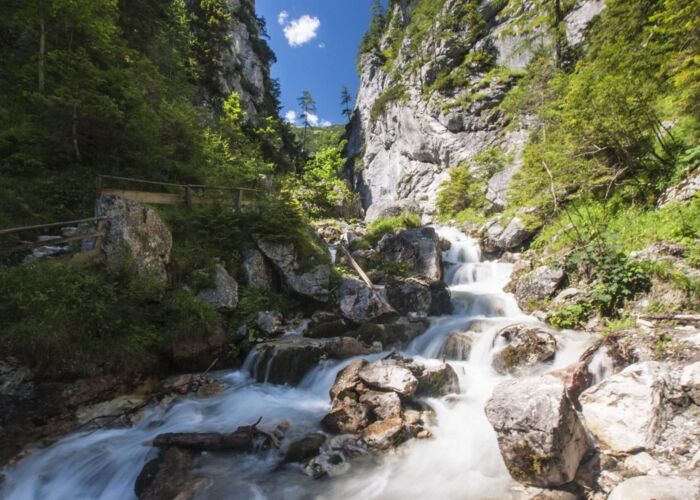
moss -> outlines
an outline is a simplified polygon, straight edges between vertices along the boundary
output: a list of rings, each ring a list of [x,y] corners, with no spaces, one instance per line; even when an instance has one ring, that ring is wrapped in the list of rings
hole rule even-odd
[[[518,481],[526,484],[530,484],[544,473],[550,460],[549,456],[538,453],[527,441],[522,441],[511,447],[510,452],[510,460],[507,461],[507,466],[510,473],[513,478]]]

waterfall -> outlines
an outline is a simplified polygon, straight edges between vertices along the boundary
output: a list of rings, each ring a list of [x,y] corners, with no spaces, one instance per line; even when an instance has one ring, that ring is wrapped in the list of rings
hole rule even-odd
[[[352,465],[348,474],[326,481],[312,481],[293,466],[279,468],[279,457],[274,454],[207,456],[203,470],[212,480],[205,496],[209,499],[246,498],[295,499],[310,498],[391,499],[435,498],[450,499],[507,497],[513,483],[500,456],[495,433],[484,415],[484,407],[495,385],[508,378],[490,368],[497,331],[512,323],[538,324],[537,320],[522,313],[512,295],[502,292],[511,274],[511,264],[482,261],[477,242],[452,228],[437,228],[441,236],[452,243],[442,256],[446,266],[445,279],[453,295],[454,315],[432,318],[429,329],[405,348],[406,354],[429,362],[436,359],[451,332],[474,331],[474,340],[468,361],[450,361],[460,379],[461,394],[426,401],[435,410],[435,421],[431,426],[432,440],[413,440],[371,464],[362,461]],[[143,418],[132,428],[99,430],[72,434],[47,448],[33,454],[8,471],[0,489],[0,497],[12,500],[126,499],[135,498],[133,486],[140,469],[156,454],[149,441],[163,432],[228,432],[262,418],[266,429],[285,421],[290,422],[289,439],[319,429],[319,422],[330,406],[328,392],[338,372],[353,360],[325,361],[307,375],[297,388],[257,383],[248,375],[262,369],[259,356],[250,355],[243,370],[219,375],[230,386],[219,395],[206,399],[182,398],[168,405],[148,407]],[[560,349],[553,364],[540,367],[541,372],[562,367],[574,362],[589,343],[588,337],[571,332],[557,333]],[[387,354],[382,353],[364,357],[370,361]]]

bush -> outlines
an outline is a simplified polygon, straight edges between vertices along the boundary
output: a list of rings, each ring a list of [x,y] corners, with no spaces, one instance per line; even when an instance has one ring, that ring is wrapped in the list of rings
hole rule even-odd
[[[399,216],[383,218],[374,221],[369,224],[365,240],[372,246],[376,245],[381,238],[386,234],[395,232],[398,230],[421,227],[422,223],[419,215],[411,213],[406,213]]]
[[[576,304],[565,306],[555,311],[548,319],[549,323],[558,328],[576,328],[584,325],[590,316],[592,309],[590,302],[583,301]]]

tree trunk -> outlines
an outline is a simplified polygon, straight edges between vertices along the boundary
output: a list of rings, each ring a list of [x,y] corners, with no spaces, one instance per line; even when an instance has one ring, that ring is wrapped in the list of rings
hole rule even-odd
[[[39,92],[43,94],[45,87],[45,21],[44,16],[42,11],[40,14],[40,32],[39,47],[38,70],[38,84]]]

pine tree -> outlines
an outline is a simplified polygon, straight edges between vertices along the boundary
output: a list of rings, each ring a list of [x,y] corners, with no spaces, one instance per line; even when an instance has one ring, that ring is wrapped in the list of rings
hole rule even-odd
[[[350,121],[352,114],[352,110],[349,105],[352,103],[353,99],[347,86],[343,86],[341,94],[341,104],[343,108],[342,112],[345,117],[346,115],[347,120]]]
[[[310,126],[309,115],[317,113],[316,103],[309,90],[305,90],[297,100],[300,107],[301,115],[303,122],[304,129],[302,137],[302,149],[306,150],[307,131]]]

